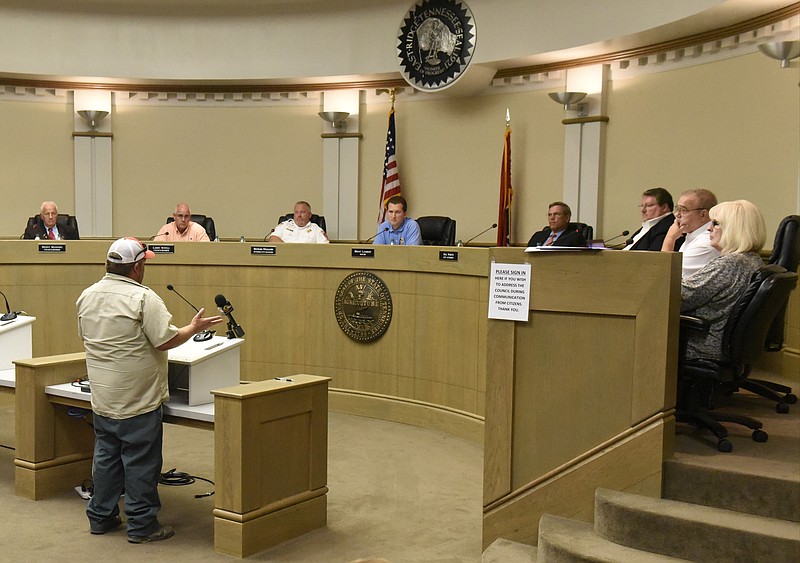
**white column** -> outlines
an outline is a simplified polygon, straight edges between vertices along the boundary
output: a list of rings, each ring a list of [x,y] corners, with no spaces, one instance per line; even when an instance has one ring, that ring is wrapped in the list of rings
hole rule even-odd
[[[86,120],[74,112],[74,134],[75,208],[81,237],[113,237],[112,178],[112,148],[111,113],[97,123],[93,131]],[[107,107],[111,108],[111,92],[90,92],[94,98],[105,98]],[[77,106],[83,92],[77,90],[74,97]]]
[[[342,92],[324,92],[324,111],[347,111],[351,115],[346,119],[347,127],[346,132],[336,133],[327,122],[323,124],[323,208],[329,239],[334,240],[358,240],[358,185],[360,132],[358,134],[361,94],[358,90]],[[333,106],[330,104],[343,104],[348,107]]]
[[[604,115],[606,105],[607,65],[597,65],[593,67],[571,70],[567,74],[567,91],[583,91],[588,93],[582,112],[575,112],[563,122],[565,126],[564,171],[563,198],[571,207],[573,212],[572,220],[592,225],[596,234],[602,233],[602,198],[604,186],[605,130],[608,117]]]

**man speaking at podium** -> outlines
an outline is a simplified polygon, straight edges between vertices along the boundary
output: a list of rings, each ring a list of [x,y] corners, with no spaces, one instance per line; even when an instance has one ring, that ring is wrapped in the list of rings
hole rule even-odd
[[[157,516],[161,506],[157,486],[162,464],[162,404],[169,399],[167,351],[186,342],[192,336],[223,320],[220,316],[204,317],[202,308],[187,326],[177,328],[171,324],[172,317],[160,297],[142,283],[147,260],[155,255],[135,238],[121,238],[112,243],[107,253],[106,274],[101,280],[84,290],[77,301],[78,329],[85,346],[87,371],[90,383],[95,441],[93,468],[94,492],[86,510],[92,534],[104,534],[121,526],[118,502],[124,492],[128,542],[139,543],[164,540],[175,534],[172,526],[160,526]]]

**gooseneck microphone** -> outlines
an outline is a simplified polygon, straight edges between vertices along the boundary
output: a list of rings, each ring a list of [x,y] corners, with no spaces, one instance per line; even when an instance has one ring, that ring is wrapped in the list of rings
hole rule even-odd
[[[196,334],[192,339],[199,342],[210,340],[213,336],[216,331],[210,330],[205,330]],[[184,301],[189,305],[198,313],[201,311],[197,308],[176,290],[172,284],[167,284],[167,289],[175,293]]]
[[[380,231],[365,241],[364,244],[367,244],[371,242],[381,234],[390,230],[389,227],[385,227],[382,231]]]
[[[466,241],[462,246],[466,246],[471,242],[477,238],[484,234],[490,230],[497,228],[498,224],[494,223],[488,228],[479,233]]]
[[[6,306],[7,313],[0,316],[0,321],[9,321],[17,318],[17,313],[10,310],[9,304],[7,299],[4,293],[0,290],[0,295],[2,295],[5,302],[5,308]]]
[[[628,236],[629,232],[628,230],[624,230],[623,232],[618,235],[615,236],[610,238],[603,241],[603,246],[607,246],[608,243],[619,238],[623,237]]]
[[[245,333],[244,329],[237,323],[232,314],[234,309],[232,305],[222,294],[215,295],[215,302],[218,308],[218,310],[228,318],[228,326],[227,335],[229,339],[236,338],[242,338]]]
[[[269,237],[274,233],[276,229],[274,228],[272,228],[267,235],[266,234],[263,240],[265,241],[268,241]]]
[[[149,239],[151,240],[155,240],[155,238],[161,236],[165,236],[169,234],[168,232],[162,232],[164,233],[159,233],[155,235],[154,235]]]

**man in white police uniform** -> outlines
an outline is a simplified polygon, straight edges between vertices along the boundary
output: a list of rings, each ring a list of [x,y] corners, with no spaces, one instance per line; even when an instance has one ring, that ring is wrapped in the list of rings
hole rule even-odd
[[[304,201],[300,201],[295,204],[293,218],[282,222],[276,226],[268,238],[268,242],[305,243],[329,243],[329,240],[324,230],[316,224],[310,221],[312,214],[310,204]]]

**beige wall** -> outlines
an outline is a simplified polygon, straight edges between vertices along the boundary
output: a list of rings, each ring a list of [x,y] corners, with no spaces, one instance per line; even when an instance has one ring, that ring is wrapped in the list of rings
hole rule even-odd
[[[512,120],[512,182],[514,189],[514,209],[512,213],[512,239],[526,242],[531,232],[544,226],[547,202],[561,198],[562,185],[564,133],[561,123],[563,112],[543,91],[532,92],[419,102],[397,102],[396,107],[399,170],[403,192],[409,201],[409,213],[414,217],[425,215],[448,215],[457,220],[457,238],[467,240],[497,221],[500,176],[506,111],[508,107]],[[362,147],[360,221],[362,237],[374,232],[380,189],[383,154],[389,108],[388,104],[369,109]],[[492,243],[496,240],[496,233],[490,232],[475,241]]]
[[[0,221],[0,236],[19,237],[24,231],[27,217],[38,213],[41,202],[48,199],[57,201],[60,212],[73,214],[75,210],[73,190],[74,180],[71,107],[61,104],[21,102],[0,103],[0,186],[2,217]]]
[[[797,212],[800,105],[797,67],[780,69],[777,62],[755,53],[722,61],[612,82],[608,105],[608,137],[602,237],[639,227],[637,204],[642,189],[660,184],[676,195],[686,188],[704,186],[714,190],[721,200],[746,197],[763,209],[769,233],[768,248],[780,217]],[[154,235],[177,201],[187,198],[196,212],[213,213],[221,237],[262,237],[297,198],[307,199],[322,214],[322,124],[314,104],[237,107],[209,104],[201,107],[118,105],[113,116],[114,234]],[[458,237],[466,240],[496,221],[505,109],[512,115],[512,163],[515,194],[512,236],[520,244],[545,223],[546,203],[561,197],[564,142],[563,111],[541,91],[516,92],[495,88],[492,95],[438,99],[400,95],[397,104],[398,153],[401,181],[413,216],[444,213],[458,220]],[[0,184],[5,200],[0,236],[19,237],[25,220],[44,199],[56,199],[64,211],[74,211],[70,103],[20,103],[7,95],[0,97]],[[364,239],[374,233],[389,104],[362,105],[360,155],[359,236]],[[491,243],[493,233],[477,240]]]
[[[263,237],[276,222],[278,216],[291,211],[296,199],[306,199],[317,212],[322,210],[322,145],[320,135],[322,122],[316,114],[317,107],[214,107],[210,101],[210,107],[163,107],[119,106],[114,113],[113,170],[114,234],[119,235],[130,233],[153,236],[178,202],[187,200],[195,212],[214,216],[219,237]]]
[[[784,70],[774,61],[756,53],[722,61],[615,82],[608,103],[609,117],[604,221],[606,234],[637,228],[639,196],[644,189],[661,185],[676,197],[685,189],[705,187],[714,191],[720,201],[743,198],[749,199],[759,206],[767,222],[769,249],[779,221],[786,215],[798,212],[798,156],[800,152],[800,90],[798,86],[798,66]]]

